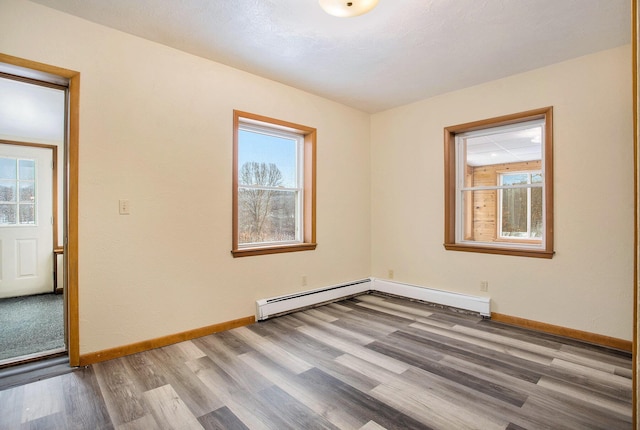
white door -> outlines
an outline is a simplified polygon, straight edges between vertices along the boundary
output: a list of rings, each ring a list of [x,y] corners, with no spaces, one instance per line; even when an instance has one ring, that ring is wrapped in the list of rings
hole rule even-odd
[[[52,149],[18,145],[0,144],[0,298],[53,292],[53,242],[52,181],[53,170],[52,159]]]

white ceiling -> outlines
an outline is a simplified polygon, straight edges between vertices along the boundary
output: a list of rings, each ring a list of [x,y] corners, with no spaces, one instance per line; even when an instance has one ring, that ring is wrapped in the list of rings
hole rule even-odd
[[[466,147],[466,164],[470,166],[482,166],[538,160],[542,160],[542,139],[543,131],[540,120],[523,126],[514,126],[502,127],[491,130],[483,130],[464,134]]]
[[[0,139],[35,142],[50,144],[58,144],[64,141],[65,94],[63,90],[22,82],[11,79],[0,78],[0,132]]]
[[[324,13],[315,0],[33,0],[37,3],[243,70],[334,100],[367,112],[376,112],[436,95],[629,43],[631,39],[630,0],[380,0],[378,7],[368,14],[352,18],[337,18]]]

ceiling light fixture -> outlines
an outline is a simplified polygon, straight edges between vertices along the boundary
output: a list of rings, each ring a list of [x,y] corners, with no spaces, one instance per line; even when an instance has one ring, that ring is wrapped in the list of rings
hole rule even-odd
[[[319,0],[320,5],[324,11],[331,15],[339,17],[352,17],[364,14],[370,11],[378,4],[378,0],[353,0],[349,1],[341,0]]]

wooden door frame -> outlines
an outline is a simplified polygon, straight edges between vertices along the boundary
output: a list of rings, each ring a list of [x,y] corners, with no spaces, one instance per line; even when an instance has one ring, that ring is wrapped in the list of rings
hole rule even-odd
[[[68,122],[65,160],[67,167],[66,202],[66,233],[67,237],[64,245],[66,257],[65,262],[65,271],[67,280],[65,294],[66,298],[68,325],[67,340],[70,366],[79,366],[79,321],[78,288],[78,189],[79,169],[79,98],[80,76],[79,72],[0,53],[0,62],[30,69],[62,77],[68,79]]]
[[[640,70],[640,44],[638,40],[640,33],[640,0],[631,0],[632,20],[632,71],[633,93],[633,136],[634,170],[634,274],[633,283],[634,287],[633,332],[633,346],[632,355],[633,359],[632,370],[632,425],[634,429],[640,428],[638,420],[638,406],[640,385],[638,381],[638,372],[640,365],[638,354],[638,339],[640,335],[639,309],[640,301],[638,285],[640,281],[640,241],[639,237],[640,221],[640,156],[639,152],[640,132],[640,97],[639,78],[638,74]]]

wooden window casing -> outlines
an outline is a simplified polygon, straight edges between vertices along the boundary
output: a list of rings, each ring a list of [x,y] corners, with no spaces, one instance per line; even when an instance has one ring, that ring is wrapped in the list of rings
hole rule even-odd
[[[315,180],[316,162],[316,129],[309,127],[250,113],[234,110],[233,123],[233,213],[232,231],[233,237],[231,254],[235,257],[239,257],[312,250],[316,249],[316,184]],[[297,243],[291,243],[260,245],[248,247],[239,245],[239,213],[238,202],[239,174],[238,133],[242,120],[258,123],[278,129],[296,133],[303,137],[303,210],[303,216],[301,221],[302,235],[302,241]]]
[[[534,110],[483,120],[448,127],[444,128],[444,168],[445,174],[444,183],[445,205],[444,246],[446,250],[473,252],[543,258],[552,258],[554,253],[553,224],[553,132],[552,106]],[[524,248],[518,245],[519,240],[511,241],[497,240],[491,243],[467,241],[461,242],[457,241],[457,218],[461,209],[456,207],[457,180],[456,136],[462,133],[515,124],[538,119],[544,119],[544,146],[543,150],[544,174],[544,245],[539,248]],[[468,213],[463,220],[463,224],[469,226],[474,223],[472,217]],[[465,172],[465,179],[469,177],[469,172]]]

